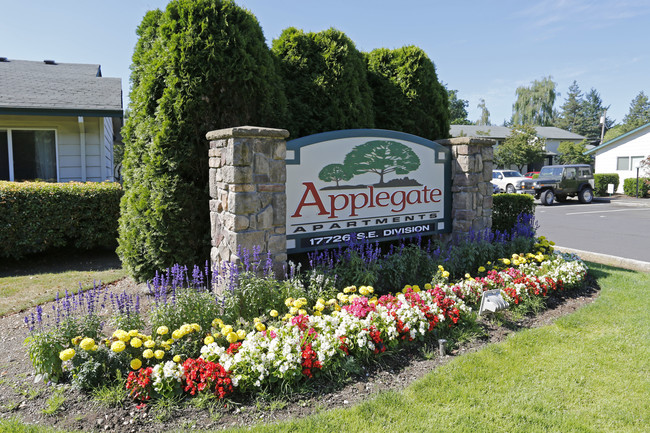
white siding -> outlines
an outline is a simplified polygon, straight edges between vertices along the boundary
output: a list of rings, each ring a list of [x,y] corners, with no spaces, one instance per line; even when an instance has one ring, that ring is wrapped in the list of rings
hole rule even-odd
[[[595,173],[618,173],[620,181],[617,192],[622,193],[624,180],[628,178],[636,178],[636,169],[632,167],[630,170],[617,170],[617,161],[619,157],[633,157],[642,156],[644,159],[650,155],[650,127],[621,139],[617,142],[606,148],[596,153],[595,160]],[[640,176],[648,175],[641,170],[639,173]]]
[[[56,130],[57,136],[57,160],[60,182],[82,181],[80,134],[78,117],[52,116],[36,116],[0,115],[0,129],[7,128],[43,128]],[[84,117],[84,123],[86,143],[86,157],[87,181],[103,181],[107,179],[113,180],[111,167],[110,177],[106,175],[106,165],[103,161],[107,152],[101,148],[106,146],[104,131],[105,118]],[[112,141],[110,154],[112,158]],[[112,126],[110,132],[112,138]]]

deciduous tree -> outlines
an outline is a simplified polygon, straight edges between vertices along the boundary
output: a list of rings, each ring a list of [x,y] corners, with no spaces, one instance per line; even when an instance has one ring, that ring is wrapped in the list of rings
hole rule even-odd
[[[468,120],[468,114],[467,109],[469,102],[463,99],[459,99],[457,95],[459,91],[455,90],[451,90],[447,89],[449,103],[450,123],[454,125],[467,125],[473,123]]]
[[[326,182],[336,182],[336,186],[338,187],[341,180],[345,180],[346,181],[350,180],[353,176],[346,168],[343,164],[329,164],[322,169],[319,173],[319,179],[320,179]]]
[[[564,141],[560,143],[557,150],[558,152],[558,160],[559,164],[590,164],[593,158],[589,155],[585,155],[587,141],[586,139],[580,142]]]
[[[554,111],[553,107],[556,97],[556,83],[552,81],[552,77],[548,76],[540,80],[534,80],[529,87],[521,86],[516,89],[516,101],[513,106],[512,124],[526,124],[540,126],[552,126],[554,119]]]
[[[511,134],[496,148],[494,154],[495,164],[499,167],[508,167],[512,165],[517,166],[520,172],[528,164],[533,164],[542,161],[546,153],[545,148],[546,140],[538,136],[534,127],[530,125],[513,125]]]
[[[478,125],[485,126],[489,126],[491,125],[490,120],[490,113],[486,106],[485,99],[481,98],[479,103],[477,106],[477,108],[481,109],[481,116],[479,120],[478,120],[476,124]]]

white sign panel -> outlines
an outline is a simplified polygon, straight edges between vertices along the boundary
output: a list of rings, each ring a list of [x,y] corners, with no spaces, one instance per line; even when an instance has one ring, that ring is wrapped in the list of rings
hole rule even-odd
[[[337,245],[350,239],[389,240],[404,236],[423,235],[450,231],[450,154],[448,149],[434,142],[412,135],[393,131],[373,130],[346,130],[317,134],[287,142],[287,249],[289,253],[310,250]]]

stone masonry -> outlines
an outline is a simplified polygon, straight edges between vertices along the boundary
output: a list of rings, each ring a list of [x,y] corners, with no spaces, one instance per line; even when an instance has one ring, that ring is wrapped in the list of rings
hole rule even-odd
[[[239,263],[241,259],[239,255],[244,249],[252,254],[253,248],[260,248],[262,257],[269,251],[273,261],[273,268],[277,275],[281,274],[287,260],[286,247],[286,194],[285,190],[286,178],[286,139],[289,135],[288,130],[245,126],[207,132],[206,137],[210,142],[209,157],[209,175],[210,215],[212,238],[211,260],[214,267],[223,261]]]
[[[481,139],[470,137],[460,137],[443,140],[437,140],[436,142],[451,149],[452,165],[451,175],[452,179],[452,237],[461,238],[467,235],[470,231],[480,231],[492,227],[492,187],[490,183],[492,179],[493,157],[493,148],[495,141],[488,139]]]

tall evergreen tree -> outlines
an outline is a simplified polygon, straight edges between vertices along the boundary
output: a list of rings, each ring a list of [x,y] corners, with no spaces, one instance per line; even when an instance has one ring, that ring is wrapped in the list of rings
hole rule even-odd
[[[208,256],[210,244],[208,180],[208,145],[205,135],[210,130],[249,124],[282,127],[286,110],[286,100],[282,91],[282,84],[260,26],[253,15],[229,0],[172,0],[164,11],[154,11],[147,13],[137,31],[139,37],[133,56],[130,113],[124,128],[125,153],[123,174],[125,191],[121,204],[118,253],[126,269],[139,280],[150,278],[155,271],[177,263],[188,264],[203,263]]]
[[[333,28],[316,33],[307,33],[292,27],[284,30],[279,38],[273,41],[272,50],[279,60],[281,74],[284,81],[288,103],[289,117],[286,127],[294,138],[326,131],[353,128],[368,128],[374,125],[372,101],[372,93],[368,83],[365,61],[362,53],[357,50],[353,42],[342,32]]]
[[[523,86],[517,87],[516,94],[517,99],[513,105],[513,109],[512,124],[528,124],[536,126],[551,126],[554,121],[554,112],[553,107],[556,97],[556,83],[552,81],[552,77],[550,76],[542,79],[533,81],[530,87]]]
[[[415,46],[407,46],[397,49],[376,49],[366,55],[369,82],[372,88],[376,128],[389,129],[410,133],[433,140],[448,137],[450,120],[448,95],[444,86],[439,82],[434,64],[422,49]]]
[[[463,99],[459,99],[457,95],[459,91],[455,90],[451,90],[447,89],[448,97],[449,101],[450,123],[453,125],[464,125],[471,124],[471,122],[468,118],[468,114],[467,109],[469,102]]]
[[[610,106],[604,106],[600,96],[596,89],[592,88],[585,96],[585,98],[582,104],[581,115],[584,120],[584,125],[575,132],[586,137],[590,140],[600,140],[601,128],[600,121],[601,117]],[[614,122],[612,119],[606,117],[605,122],[605,131],[611,128]]]
[[[631,102],[628,114],[623,119],[624,123],[631,127],[630,130],[646,124],[650,122],[650,102],[647,96],[646,96],[642,90]]]
[[[582,114],[583,96],[575,79],[571,85],[570,85],[565,103],[561,106],[561,110],[554,125],[559,128],[576,133],[584,128],[584,119],[581,114]]]

